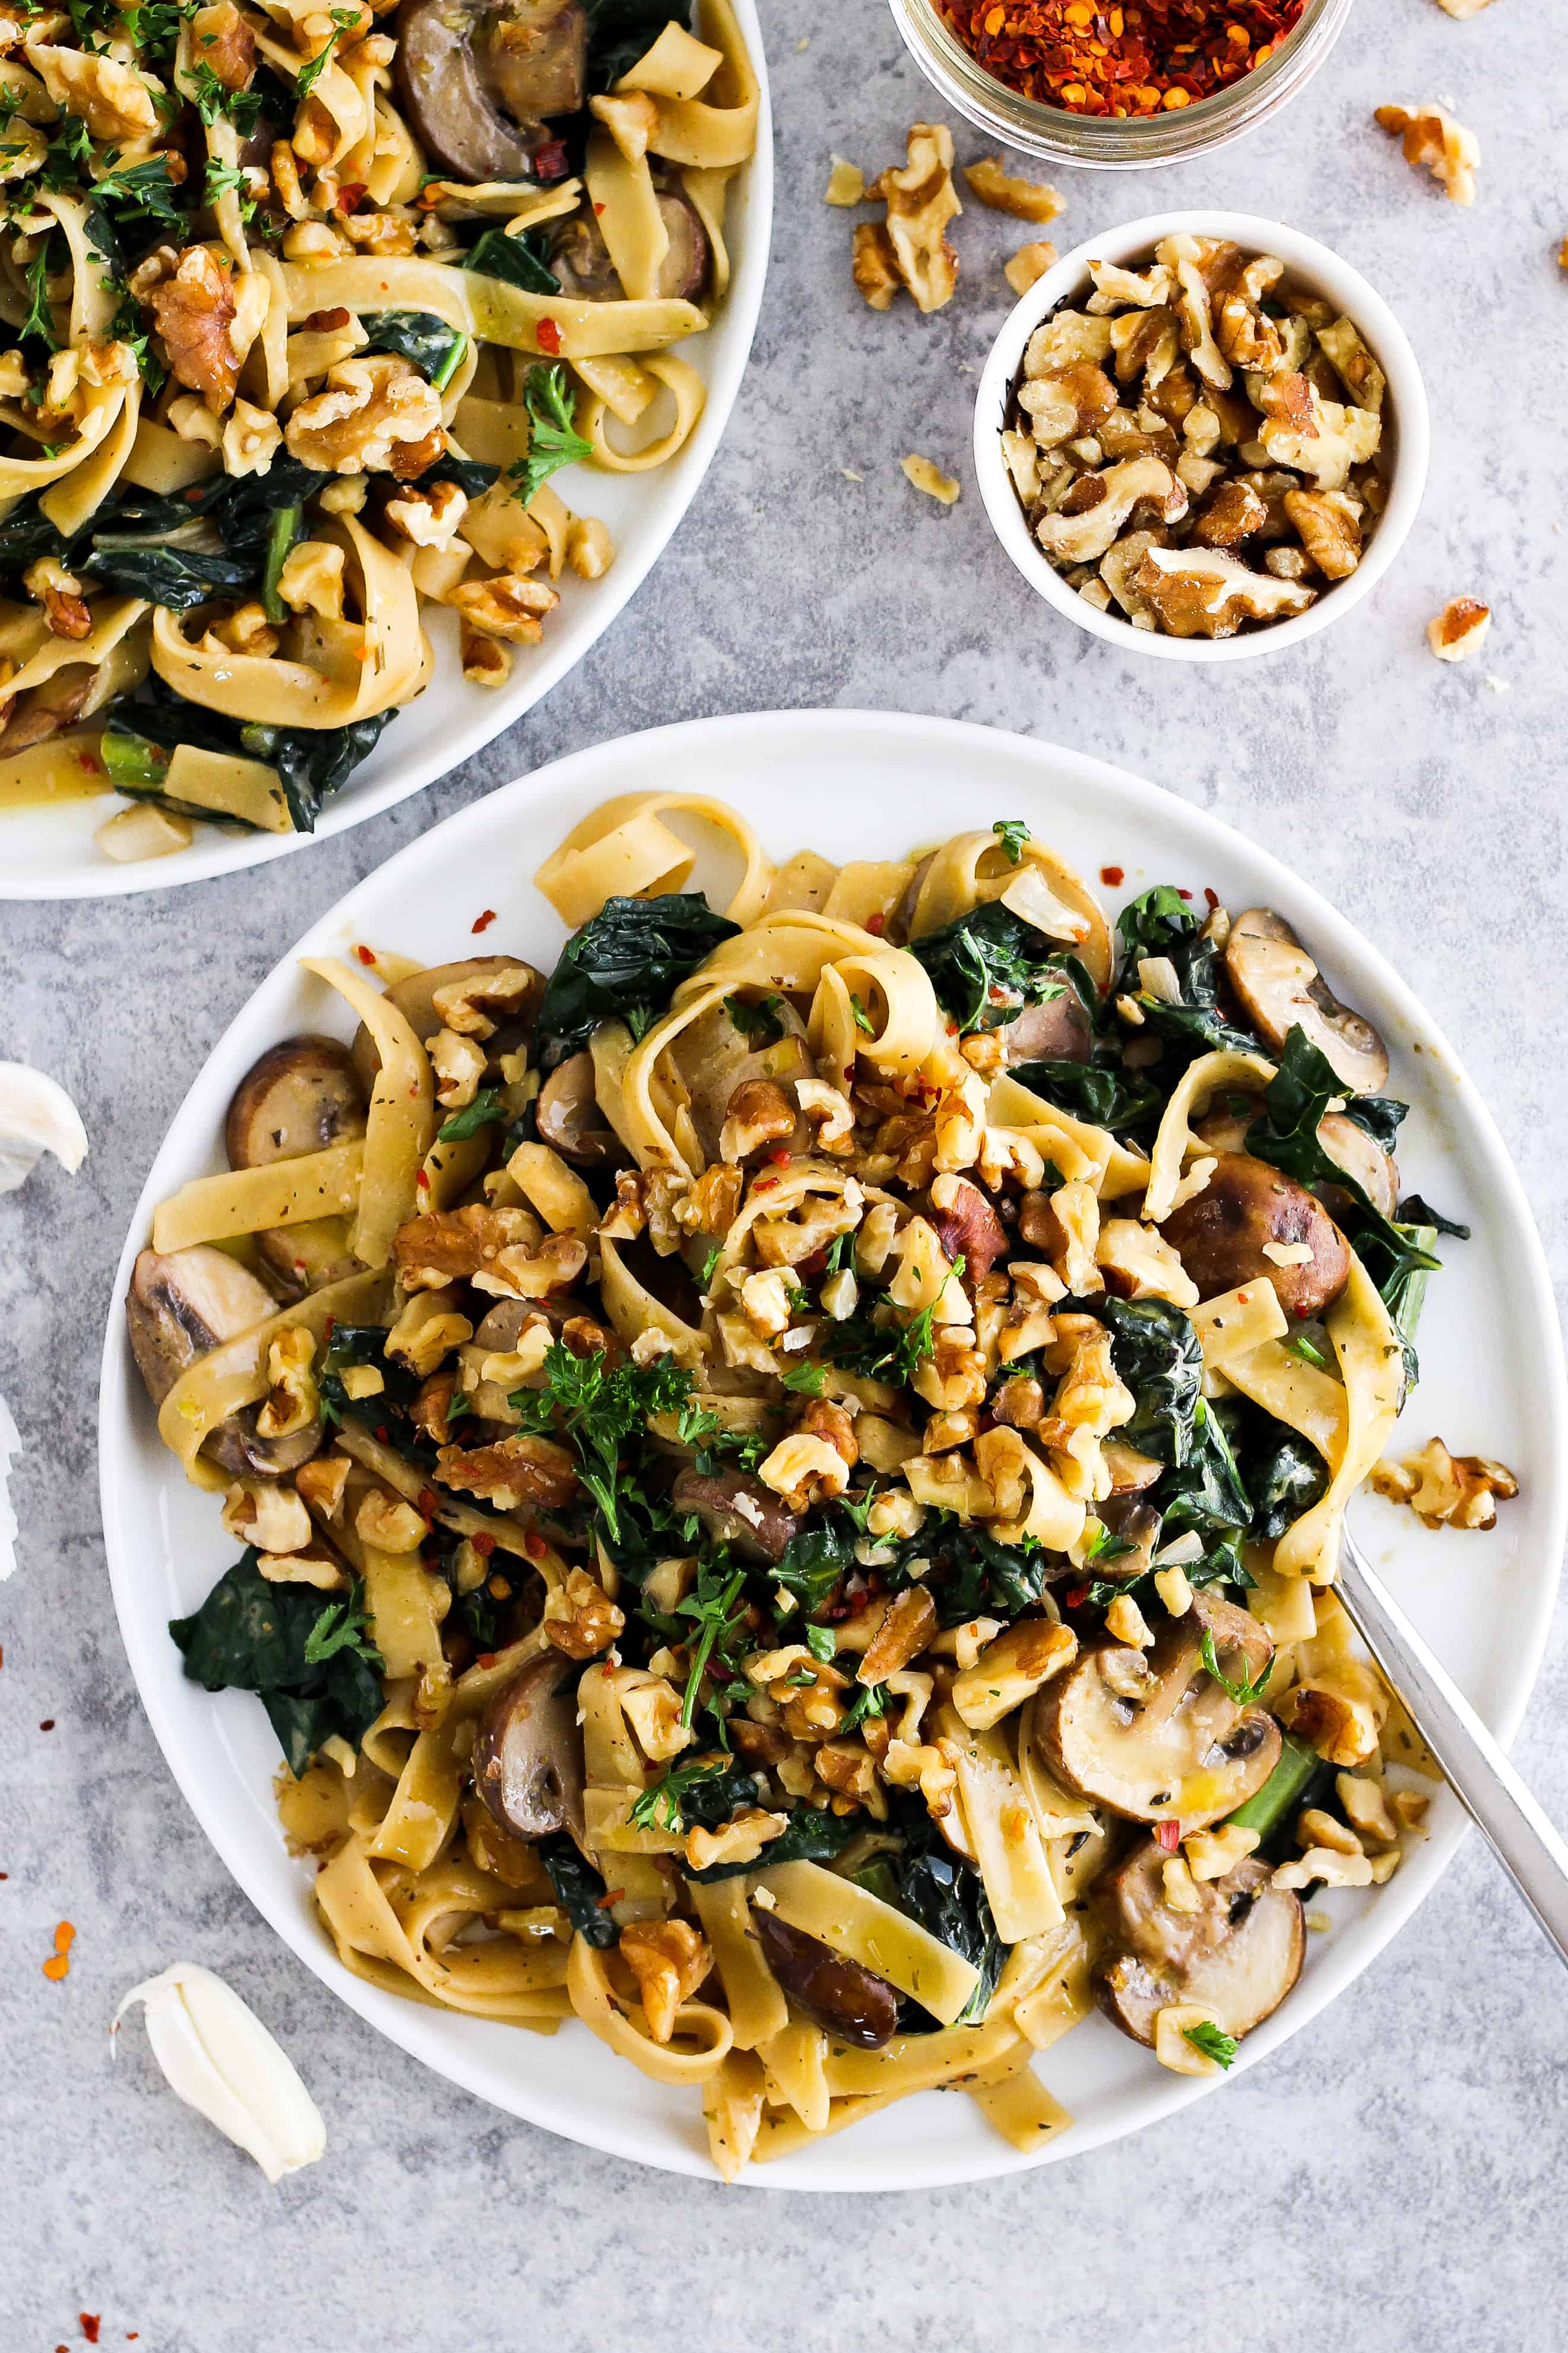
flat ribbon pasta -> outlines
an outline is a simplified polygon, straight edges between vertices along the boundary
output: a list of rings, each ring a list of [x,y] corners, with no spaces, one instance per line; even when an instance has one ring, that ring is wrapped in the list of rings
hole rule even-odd
[[[356,1257],[369,1268],[386,1266],[395,1229],[418,1213],[417,1176],[435,1135],[434,1082],[427,1053],[401,1010],[351,966],[331,958],[302,958],[303,967],[338,991],[365,1023],[381,1058],[373,1091],[363,1145],[363,1172],[352,1244]]]
[[[652,2080],[668,2084],[700,2084],[715,2073],[733,2045],[732,2027],[724,2013],[706,2004],[688,2000],[677,2010],[671,2041],[663,2044],[653,2042],[641,2005],[620,2005],[610,1980],[605,1953],[592,1947],[579,1933],[574,1939],[565,1981],[574,2011],[593,2033]]]
[[[1029,838],[1022,843],[1016,861],[992,831],[961,834],[942,845],[931,859],[921,881],[910,929],[913,939],[946,926],[976,906],[1000,898],[1032,869],[1039,874],[1052,897],[1072,920],[1077,937],[1064,934],[1057,944],[1077,955],[1102,993],[1108,987],[1114,966],[1114,953],[1108,920],[1091,888],[1047,845]]]
[[[751,825],[725,805],[706,796],[672,792],[635,792],[614,797],[579,823],[533,875],[534,883],[571,930],[583,925],[613,896],[651,896],[681,891],[692,872],[697,853],[661,820],[665,814],[686,810],[727,837],[741,852],[745,866],[742,880],[725,911],[730,920],[742,926],[753,921],[764,900],[772,868]]]

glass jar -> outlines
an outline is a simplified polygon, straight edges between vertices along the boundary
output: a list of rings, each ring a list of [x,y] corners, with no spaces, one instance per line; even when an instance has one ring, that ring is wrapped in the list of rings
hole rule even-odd
[[[952,108],[1005,145],[1047,162],[1094,168],[1139,168],[1170,164],[1212,150],[1255,128],[1297,93],[1324,60],[1351,13],[1352,0],[1309,0],[1297,27],[1267,60],[1225,90],[1184,107],[1144,117],[1109,118],[1078,114],[1026,98],[1002,83],[978,63],[930,0],[889,0],[900,34],[923,72]]]

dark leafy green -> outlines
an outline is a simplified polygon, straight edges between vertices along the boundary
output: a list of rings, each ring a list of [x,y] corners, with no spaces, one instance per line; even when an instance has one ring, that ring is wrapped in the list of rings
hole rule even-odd
[[[790,1539],[772,1579],[798,1599],[803,1615],[809,1616],[821,1608],[854,1565],[854,1525],[837,1514],[825,1523],[812,1523]]]
[[[600,1022],[619,1017],[638,1039],[667,1008],[676,987],[724,940],[736,935],[739,926],[712,912],[699,894],[668,894],[651,899],[614,898],[567,943],[541,1001],[537,1030],[542,1066],[548,1071],[586,1043]]]
[[[190,1617],[170,1621],[170,1634],[184,1656],[185,1675],[210,1692],[238,1688],[260,1696],[290,1771],[298,1777],[327,1738],[339,1736],[355,1748],[384,1704],[376,1653],[364,1638],[361,1587],[356,1584],[347,1604],[327,1604],[315,1588],[273,1584],[260,1576],[256,1551],[248,1548]]]
[[[514,237],[500,229],[490,228],[483,232],[465,256],[461,266],[469,271],[500,280],[526,291],[552,297],[560,292],[560,282],[546,262],[547,244],[543,231],[525,231]]]
[[[1069,984],[1058,955],[1045,936],[999,901],[986,902],[949,924],[910,943],[910,950],[930,976],[939,1002],[964,1034],[989,1031],[1007,1024],[1023,1009],[1059,997]]]
[[[903,1852],[888,1858],[900,1907],[941,1942],[972,1963],[980,1971],[980,1981],[954,2024],[972,2025],[983,2021],[1009,1950],[999,1936],[981,1874],[945,1845],[934,1822],[909,1814]],[[900,2004],[899,2027],[904,2032],[934,2031],[942,2022],[908,1997]]]
[[[392,311],[366,314],[362,320],[371,351],[391,353],[408,360],[438,389],[444,389],[464,356],[468,343],[467,333],[433,313],[411,311]],[[467,267],[476,267],[470,255]]]
[[[1254,1509],[1250,1535],[1257,1539],[1276,1539],[1320,1499],[1328,1482],[1327,1465],[1305,1440],[1267,1417],[1268,1426],[1278,1434],[1275,1443],[1262,1451],[1247,1451],[1241,1454],[1244,1483]]]
[[[500,478],[500,469],[498,465],[458,456],[449,451],[437,460],[417,478],[417,488],[432,487],[443,481],[454,481],[470,498],[478,498]]]
[[[801,1803],[791,1811],[785,1830],[766,1844],[759,1862],[714,1864],[703,1870],[686,1869],[686,1877],[702,1883],[714,1883],[743,1873],[793,1861],[832,1862],[865,1826],[853,1816],[842,1817]]]
[[[218,597],[240,594],[252,583],[254,565],[247,560],[139,542],[132,538],[100,536],[93,541],[90,553],[81,559],[81,566],[104,586],[121,595],[142,597],[169,610],[183,611]]]
[[[471,1103],[456,1113],[445,1122],[437,1133],[437,1142],[448,1143],[472,1138],[484,1125],[504,1122],[509,1117],[503,1093],[498,1089],[480,1089]]]
[[[524,404],[530,421],[530,440],[526,455],[509,469],[509,478],[515,485],[514,495],[526,508],[540,488],[563,467],[587,459],[593,456],[593,445],[576,431],[574,395],[564,366],[540,363],[530,369],[524,385]]]
[[[349,1418],[373,1428],[406,1417],[420,1387],[419,1377],[409,1366],[385,1354],[386,1330],[377,1325],[358,1326],[337,1322],[333,1326],[322,1356],[318,1383],[324,1419],[333,1424]],[[376,1395],[357,1400],[349,1397],[342,1384],[342,1375],[351,1368],[374,1368],[382,1373],[384,1387]]]
[[[1019,1082],[1057,1106],[1119,1134],[1155,1123],[1166,1098],[1139,1072],[1124,1071],[1119,1060],[1084,1062],[1056,1059],[1016,1064],[1010,1074]]]
[[[252,758],[272,766],[279,776],[297,831],[310,832],[321,808],[368,754],[394,713],[384,712],[343,728],[314,730],[283,728],[239,722],[202,709],[179,697],[154,676],[113,707],[108,728],[142,736],[171,748],[182,743]]]
[[[1467,1240],[1472,1237],[1470,1226],[1450,1219],[1418,1195],[1411,1194],[1399,1204],[1399,1222],[1403,1225],[1432,1228],[1436,1233]]]
[[[858,1377],[879,1378],[895,1386],[907,1385],[933,1350],[934,1302],[904,1324],[896,1315],[887,1321],[878,1320],[873,1311],[880,1303],[874,1293],[847,1319],[828,1324],[821,1343],[829,1363]]]
[[[1399,1129],[1408,1113],[1409,1105],[1397,1098],[1383,1095],[1362,1095],[1352,1098],[1346,1103],[1345,1114],[1363,1129],[1383,1150],[1391,1154],[1396,1149]]]
[[[554,1889],[559,1905],[566,1913],[574,1928],[592,1946],[604,1950],[616,1944],[619,1931],[604,1899],[611,1893],[605,1882],[586,1860],[569,1834],[562,1831],[542,1841],[537,1851]]]

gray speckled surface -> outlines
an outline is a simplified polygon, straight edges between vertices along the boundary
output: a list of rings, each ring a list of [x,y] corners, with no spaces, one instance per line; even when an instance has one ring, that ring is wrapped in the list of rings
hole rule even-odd
[[[0,1592],[0,1942],[5,2198],[0,2249],[2,2353],[79,2345],[80,2310],[153,2353],[331,2353],[389,2339],[451,2349],[482,2340],[667,2349],[746,2341],[816,2353],[868,2336],[900,2348],[1032,2344],[1198,2353],[1235,2339],[1542,2353],[1562,2344],[1563,1980],[1474,1841],[1416,1920],[1345,1999],[1224,2095],[1141,2137],[1040,2175],[895,2202],[753,2199],[640,2172],[503,2119],[423,2071],[334,2001],[256,1918],[184,1810],[131,1687],[104,1577],[94,1471],[95,1371],[113,1260],[153,1146],[211,1041],[303,925],[421,828],[529,765],[643,724],[774,702],[924,709],[1060,738],[1158,778],[1297,863],[1389,953],[1465,1052],[1521,1168],[1561,1283],[1568,1275],[1562,1050],[1553,973],[1565,907],[1562,786],[1564,448],[1542,355],[1563,345],[1560,102],[1568,60],[1561,11],[1512,0],[1464,26],[1426,0],[1366,0],[1337,55],[1284,117],[1211,161],[1133,180],[1066,174],[1068,241],[1152,207],[1207,201],[1287,216],[1362,267],[1394,301],[1415,343],[1434,405],[1435,456],[1426,507],[1398,565],[1354,622],[1288,658],[1219,676],[1127,659],[1048,618],[994,546],[972,486],[950,515],[916,499],[896,464],[913,447],[965,474],[973,375],[1008,302],[999,262],[1024,230],[972,206],[959,225],[961,293],[937,320],[869,316],[848,289],[846,218],[819,201],[830,149],[879,169],[931,102],[878,0],[770,9],[781,178],[773,272],[752,367],[720,459],[660,569],[595,653],[542,709],[462,773],[362,830],[249,876],[140,902],[0,909],[6,1050],[60,1075],[83,1107],[94,1151],[74,1184],[51,1168],[0,1206],[0,1384],[23,1426],[21,1573]],[[118,1992],[179,1956],[225,1971],[286,2041],[329,2120],[327,2161],[276,2190],[164,2090],[138,2036],[112,2073],[103,2036]],[[1369,123],[1375,103],[1445,93],[1481,139],[1477,207],[1450,207]],[[1568,1645],[1554,1643],[1517,1753],[1560,1819],[1568,1819]],[[1494,605],[1494,640],[1476,667],[1439,670],[1423,647],[1424,621],[1458,592]],[[57,1918],[79,1931],[68,1982],[38,1974]]]

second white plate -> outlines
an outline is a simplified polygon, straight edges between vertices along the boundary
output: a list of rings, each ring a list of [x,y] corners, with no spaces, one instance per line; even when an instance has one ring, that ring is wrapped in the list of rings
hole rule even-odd
[[[314,1921],[307,1872],[287,1856],[272,1802],[278,1753],[260,1707],[239,1693],[212,1698],[185,1679],[166,1621],[195,1607],[234,1557],[213,1498],[190,1488],[160,1441],[124,1338],[124,1290],[156,1203],[184,1181],[218,1167],[224,1112],[237,1082],[262,1050],[298,1029],[346,1029],[338,1001],[297,962],[366,941],[432,962],[469,954],[477,918],[496,910],[484,944],[551,967],[563,929],[530,878],[574,824],[612,794],[665,786],[719,797],[739,807],[779,859],[806,845],[834,859],[899,856],[968,823],[1022,817],[1089,875],[1120,868],[1114,904],[1160,881],[1281,912],[1321,961],[1339,993],[1377,1022],[1392,1051],[1391,1089],[1412,1103],[1400,1152],[1405,1180],[1475,1229],[1431,1283],[1420,1339],[1423,1373],[1401,1433],[1502,1459],[1521,1472],[1521,1494],[1486,1536],[1427,1531],[1408,1513],[1369,1499],[1353,1514],[1369,1554],[1495,1732],[1511,1737],[1538,1671],[1568,1523],[1568,1427],[1561,1345],[1546,1264],[1519,1184],[1493,1124],[1439,1031],[1384,959],[1309,886],[1241,836],[1155,786],[1085,755],[971,725],[879,713],[790,712],[692,723],[588,750],[510,786],[444,822],[359,885],[281,962],[220,1040],[177,1115],[139,1202],[119,1271],[101,1370],[100,1439],[104,1528],[116,1603],[134,1678],[173,1772],[223,1860],[268,1921],[332,1990],[406,2051],[499,2107],[593,2147],[681,2173],[710,2174],[696,2099],[646,2080],[573,2022],[552,2039],[397,2000],[345,1972]],[[928,2094],[749,2177],[758,2185],[828,2190],[916,2189],[984,2178],[1077,2153],[1164,2116],[1214,2086],[1171,2075],[1096,2016],[1039,2062],[1041,2076],[1078,2121],[1033,2159],[1004,2144],[970,2103]],[[1255,2065],[1352,1981],[1409,1916],[1454,1854],[1464,1822],[1446,1790],[1430,1815],[1432,1832],[1384,1889],[1327,1897],[1333,1929],[1311,1937],[1302,1983],[1245,2045],[1239,2065]]]
[[[675,459],[651,474],[622,476],[577,466],[555,478],[566,502],[606,522],[616,550],[616,564],[603,581],[583,582],[567,571],[558,585],[562,600],[537,648],[516,648],[510,681],[499,690],[473,686],[462,680],[453,616],[426,606],[422,617],[437,645],[437,675],[426,691],[390,723],[374,752],[322,811],[312,836],[238,833],[199,825],[191,848],[154,860],[116,865],[97,848],[92,834],[117,802],[100,797],[44,808],[0,811],[0,900],[121,896],[202,880],[285,856],[363,822],[451,771],[521,718],[565,676],[608,629],[663,554],[696,493],[722,439],[747,364],[766,278],[773,214],[773,148],[768,79],[756,0],[735,0],[736,12],[762,88],[756,152],[734,183],[725,230],[734,269],[731,282],[710,331],[678,348],[708,388],[705,410],[689,442]]]

